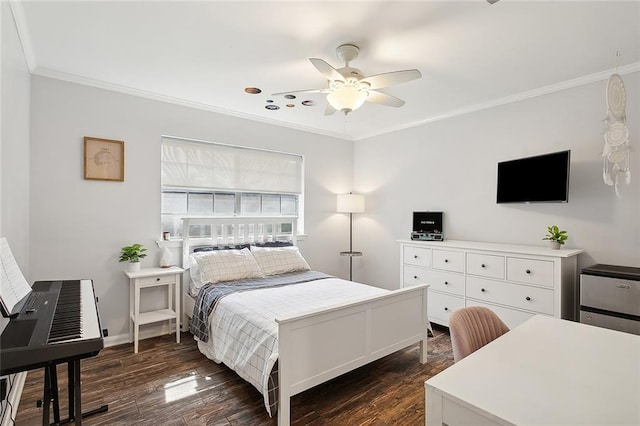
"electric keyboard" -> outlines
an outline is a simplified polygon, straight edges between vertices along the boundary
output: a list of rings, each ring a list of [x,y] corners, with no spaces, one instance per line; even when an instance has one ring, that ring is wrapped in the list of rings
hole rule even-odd
[[[11,319],[0,337],[0,375],[5,375],[53,364],[94,356],[104,347],[104,342],[92,280],[72,280],[70,281],[41,281],[35,282],[26,302],[18,315]]]

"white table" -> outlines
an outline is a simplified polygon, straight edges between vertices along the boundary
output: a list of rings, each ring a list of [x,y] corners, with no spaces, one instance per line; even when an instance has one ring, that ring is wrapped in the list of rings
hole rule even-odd
[[[129,327],[130,341],[133,340],[134,346],[134,353],[138,352],[139,329],[140,325],[169,320],[175,320],[176,332],[176,342],[180,343],[180,278],[184,270],[179,267],[174,266],[167,268],[144,268],[139,271],[134,272],[126,271],[125,274],[130,278],[130,316]],[[157,287],[159,286],[167,286],[167,296],[168,304],[167,308],[143,312],[140,312],[140,295],[143,288]]]
[[[430,379],[426,381],[426,423],[430,426],[446,424],[450,426],[467,425],[640,425],[640,336],[620,332],[545,316],[539,314]]]

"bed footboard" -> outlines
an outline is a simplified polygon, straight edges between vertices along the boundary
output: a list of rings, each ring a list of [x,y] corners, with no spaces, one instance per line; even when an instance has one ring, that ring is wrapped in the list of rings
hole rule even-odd
[[[398,290],[359,301],[294,317],[276,319],[279,326],[279,392],[278,425],[285,426],[290,424],[290,398],[298,393],[420,341],[420,363],[427,363],[427,284]]]

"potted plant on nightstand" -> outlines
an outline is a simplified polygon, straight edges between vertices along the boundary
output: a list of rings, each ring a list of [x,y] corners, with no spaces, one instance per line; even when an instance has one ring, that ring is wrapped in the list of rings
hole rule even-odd
[[[559,229],[557,225],[551,225],[553,226],[548,226],[547,230],[547,234],[543,240],[549,240],[551,245],[551,249],[560,249],[561,245],[564,245],[566,240],[568,239],[567,232]]]
[[[140,270],[141,259],[147,256],[145,252],[148,250],[141,244],[137,243],[130,246],[126,246],[122,247],[119,262],[129,262],[128,269],[129,272],[135,272]]]

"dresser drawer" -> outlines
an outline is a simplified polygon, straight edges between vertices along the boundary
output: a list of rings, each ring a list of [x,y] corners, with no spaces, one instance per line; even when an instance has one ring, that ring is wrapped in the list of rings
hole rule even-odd
[[[138,279],[141,287],[161,285],[172,284],[176,283],[176,275],[163,275],[161,276],[154,276],[139,278]]]
[[[433,258],[433,268],[438,269],[456,272],[464,273],[464,252],[451,251],[436,249],[434,249],[432,254]]]
[[[523,323],[535,315],[534,313],[521,311],[502,306],[494,305],[474,300],[468,299],[465,306],[482,306],[491,310],[511,329],[512,329]]]
[[[512,306],[516,308],[528,310],[550,315],[554,315],[553,290],[515,284],[506,282],[496,281],[474,277],[466,277],[466,297],[483,301]]]
[[[409,265],[403,265],[403,287],[409,287],[424,284],[428,284],[427,269],[420,267]]]
[[[433,321],[439,324],[445,325],[449,325],[449,315],[456,310],[464,307],[464,299],[460,297],[429,291],[428,298],[428,317]]]
[[[413,265],[425,267],[431,267],[431,249],[427,248],[417,247],[405,246],[403,250],[403,263]]]
[[[464,275],[454,273],[432,270],[423,270],[422,275],[425,281],[424,282],[430,285],[430,290],[434,290],[464,296]]]
[[[507,280],[530,284],[541,285],[551,287],[554,285],[554,263],[551,261],[538,260],[522,258],[509,257],[507,260]]]
[[[469,274],[492,278],[504,279],[505,273],[505,259],[503,256],[487,255],[481,254],[467,253],[466,272]]]

